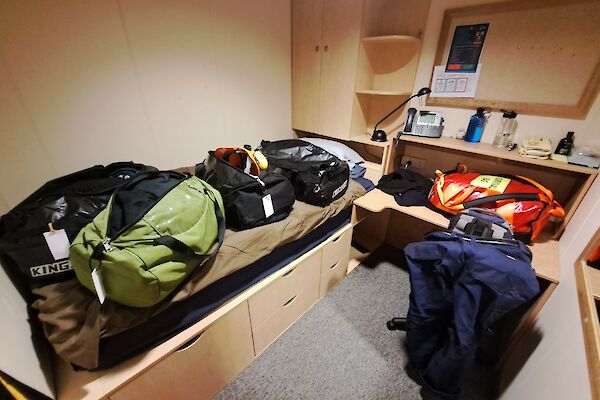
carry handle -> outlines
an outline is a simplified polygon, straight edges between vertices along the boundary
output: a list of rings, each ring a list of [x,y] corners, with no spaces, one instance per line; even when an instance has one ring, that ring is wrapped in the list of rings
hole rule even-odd
[[[538,193],[505,193],[489,196],[483,197],[462,203],[462,204],[465,209],[475,207],[488,203],[493,202],[497,202],[506,200],[523,201],[543,201]]]

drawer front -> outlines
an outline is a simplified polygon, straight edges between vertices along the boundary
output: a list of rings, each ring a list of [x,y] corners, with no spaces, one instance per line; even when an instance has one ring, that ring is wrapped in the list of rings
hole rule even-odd
[[[248,302],[256,307],[255,315],[263,319],[255,319],[250,308],[255,351],[257,355],[267,347],[301,316],[308,309],[318,301],[319,295],[320,269],[321,253],[319,250],[299,265],[296,270],[297,276],[292,280],[286,280],[290,275],[274,282],[257,295],[254,304],[251,298]],[[268,313],[263,312],[261,306],[269,309]]]
[[[321,269],[320,290],[320,297],[324,296],[340,282],[346,276],[347,272],[352,236],[352,227],[350,226],[340,235],[333,238],[324,245],[323,252]]]
[[[328,241],[323,248],[322,267],[322,274],[328,274],[333,267],[336,271],[337,269],[336,264],[349,257],[352,237],[352,226],[348,226],[348,228],[344,231],[342,235],[333,238]]]
[[[321,249],[312,254],[284,275],[278,278],[259,292],[254,295],[248,300],[252,325],[254,327],[258,326],[271,317],[280,311],[283,306],[296,296],[310,290],[314,287],[317,291],[321,264]]]
[[[254,357],[254,352],[248,307],[248,303],[244,301],[219,319],[204,331],[200,336],[184,345],[138,377],[114,394],[110,396],[110,400],[142,399],[146,400],[157,399],[179,398],[210,399],[252,361]]]
[[[341,281],[346,277],[349,259],[348,254],[346,256],[330,267],[325,268],[325,264],[323,264],[320,282],[320,297],[324,296],[330,291]]]

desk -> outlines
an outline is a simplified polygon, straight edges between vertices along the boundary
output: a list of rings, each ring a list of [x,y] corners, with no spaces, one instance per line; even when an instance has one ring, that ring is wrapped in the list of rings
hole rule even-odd
[[[535,179],[553,192],[566,211],[566,219],[553,228],[550,224],[547,230],[529,247],[533,256],[532,264],[541,287],[540,296],[523,313],[515,315],[506,325],[506,334],[502,344],[503,352],[496,367],[500,370],[500,387],[508,382],[511,372],[519,369],[524,360],[522,355],[531,351],[530,344],[535,333],[534,326],[537,316],[559,283],[560,277],[558,240],[565,227],[597,175],[598,170],[546,160],[538,160],[521,157],[518,153],[496,148],[491,145],[482,143],[473,144],[450,138],[423,138],[403,135],[392,147],[389,166],[390,170],[408,160],[414,160],[413,169],[424,176],[433,177],[436,169],[446,171],[454,169],[457,163],[466,163],[470,170],[493,175],[499,174],[523,175]],[[353,208],[354,241],[370,252],[383,243],[402,248],[407,243],[420,241],[426,232],[436,229],[446,229],[449,221],[446,217],[425,207],[408,207],[398,205],[392,196],[376,189],[355,201]]]
[[[408,215],[444,229],[448,227],[449,219],[438,213],[424,206],[401,206],[397,204],[393,196],[387,194],[378,189],[375,189],[354,201],[355,212],[357,221],[366,218],[364,211],[375,213],[380,213],[387,209]],[[558,284],[559,280],[559,264],[558,241],[552,238],[552,232],[545,232],[529,247],[533,256],[533,261],[532,263],[538,277],[553,283]]]

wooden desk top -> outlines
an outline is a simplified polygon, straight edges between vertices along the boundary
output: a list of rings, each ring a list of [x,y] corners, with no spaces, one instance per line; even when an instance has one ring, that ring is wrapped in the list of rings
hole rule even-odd
[[[448,137],[434,138],[429,138],[406,135],[401,135],[400,140],[407,143],[414,143],[454,150],[508,160],[550,168],[595,176],[599,173],[597,169],[560,162],[552,160],[542,160],[529,158],[521,156],[517,149],[510,151],[504,148],[495,148],[492,144],[484,143],[472,143]]]
[[[448,228],[449,219],[438,213],[423,206],[414,206],[408,207],[398,205],[393,197],[385,193],[378,189],[375,189],[354,201],[354,206],[358,207],[371,212],[380,212],[387,208],[422,220],[442,228]],[[558,283],[560,274],[559,264],[558,241],[552,239],[552,235],[548,233],[540,236],[532,245],[528,246],[532,252],[533,258],[532,263],[538,277],[545,279],[554,283]]]

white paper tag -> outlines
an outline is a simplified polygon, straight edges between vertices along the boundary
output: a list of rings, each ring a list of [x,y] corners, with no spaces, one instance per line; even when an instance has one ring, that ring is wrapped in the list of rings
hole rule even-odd
[[[274,210],[271,195],[269,194],[262,198],[263,206],[266,218],[267,218],[274,214]]]
[[[95,289],[96,293],[101,304],[103,304],[105,300],[106,296],[105,290],[102,283],[101,278],[99,271],[95,268],[92,272],[91,277],[92,275],[92,279]]]
[[[68,258],[69,252],[69,248],[70,244],[66,233],[64,229],[54,231],[50,232],[44,232],[43,235],[50,250],[55,260],[59,260],[63,259]]]

